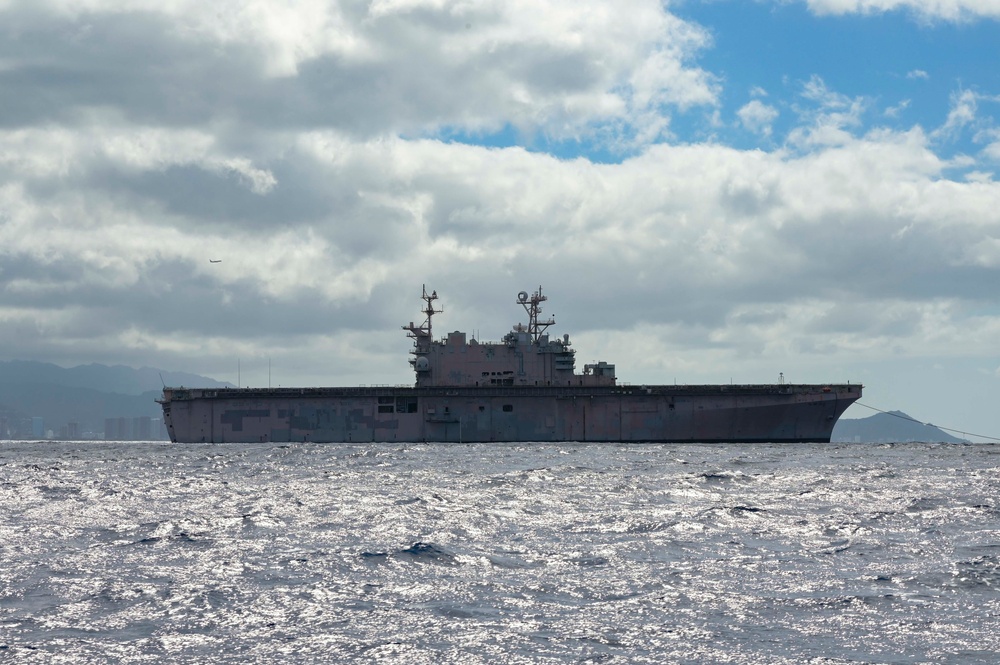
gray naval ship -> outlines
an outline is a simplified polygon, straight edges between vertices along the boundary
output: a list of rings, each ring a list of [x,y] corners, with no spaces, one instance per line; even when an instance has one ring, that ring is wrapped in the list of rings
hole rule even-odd
[[[528,325],[518,324],[498,342],[484,343],[455,331],[436,341],[431,331],[437,293],[422,291],[424,324],[402,326],[413,341],[410,363],[417,377],[413,386],[387,387],[270,388],[164,388],[160,401],[172,442],[543,442],[584,441],[627,442],[828,442],[837,419],[863,392],[860,384],[658,385],[618,384],[614,366],[604,361],[585,365],[582,373],[576,373],[575,352],[568,335],[552,338],[546,331],[555,321],[541,319],[542,305],[547,299],[540,287],[535,293],[520,292],[516,299],[528,314]]]

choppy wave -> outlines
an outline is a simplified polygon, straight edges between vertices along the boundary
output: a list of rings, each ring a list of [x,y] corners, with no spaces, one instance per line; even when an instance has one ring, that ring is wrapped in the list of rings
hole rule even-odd
[[[23,662],[747,663],[995,663],[1000,649],[1000,479],[996,446],[922,444],[890,445],[214,445],[0,442],[0,656]]]

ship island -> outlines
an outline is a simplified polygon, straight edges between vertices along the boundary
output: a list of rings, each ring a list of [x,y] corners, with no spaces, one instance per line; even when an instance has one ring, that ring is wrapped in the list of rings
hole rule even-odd
[[[518,292],[515,302],[525,308],[528,324],[517,323],[499,342],[482,342],[458,330],[434,340],[432,325],[438,295],[422,289],[424,323],[402,326],[413,342],[409,362],[415,374],[414,385],[293,388],[222,388],[164,387],[160,402],[171,441],[181,443],[306,442],[325,443],[368,442],[707,442],[828,442],[839,416],[863,394],[861,384],[792,384],[779,380],[777,384],[635,385],[617,382],[614,364],[602,361],[584,365],[582,373],[576,371],[576,352],[568,335],[550,336],[547,331],[556,321],[542,318],[543,290]]]

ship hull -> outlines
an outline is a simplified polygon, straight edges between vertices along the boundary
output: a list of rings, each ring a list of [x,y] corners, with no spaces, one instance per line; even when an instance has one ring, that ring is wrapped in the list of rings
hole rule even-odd
[[[637,442],[828,442],[837,419],[861,394],[861,385],[653,386],[458,388],[413,388],[205,389],[165,388],[161,402],[171,441],[187,443],[267,442],[561,442],[582,441]]]

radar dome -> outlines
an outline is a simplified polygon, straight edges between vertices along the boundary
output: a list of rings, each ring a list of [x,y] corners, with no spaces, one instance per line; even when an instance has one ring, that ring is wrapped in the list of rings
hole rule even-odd
[[[424,356],[419,356],[421,357],[416,358],[414,366],[416,371],[420,372],[429,371],[429,362],[428,358]]]

